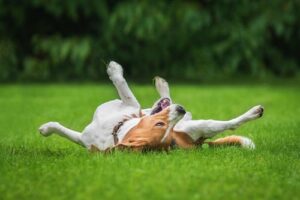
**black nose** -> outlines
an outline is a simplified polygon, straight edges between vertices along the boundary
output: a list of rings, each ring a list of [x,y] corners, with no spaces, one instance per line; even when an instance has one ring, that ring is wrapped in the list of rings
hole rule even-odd
[[[186,112],[184,108],[182,106],[178,105],[176,108],[176,111],[181,114],[185,114]]]

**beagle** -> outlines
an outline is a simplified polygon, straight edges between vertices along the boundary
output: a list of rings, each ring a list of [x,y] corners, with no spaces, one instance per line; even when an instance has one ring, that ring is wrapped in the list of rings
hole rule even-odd
[[[49,122],[40,126],[39,131],[43,136],[49,136],[55,133],[85,147],[91,151],[106,151],[114,149],[128,149],[140,151],[147,150],[167,150],[174,147],[183,148],[193,148],[202,145],[207,138],[211,138],[216,135],[226,130],[232,130],[247,122],[261,117],[264,111],[262,106],[255,106],[242,115],[228,121],[206,120],[192,120],[191,114],[178,104],[173,104],[170,95],[168,83],[163,79],[159,77],[155,77],[155,86],[161,98],[150,109],[142,109],[139,103],[127,84],[123,76],[123,69],[118,63],[111,61],[107,68],[107,72],[111,81],[112,81],[118,92],[120,99],[114,100],[104,103],[97,108],[95,112],[91,123],[84,129],[82,133],[69,129],[56,122]],[[256,148],[251,139],[240,136],[230,136],[211,142],[205,142],[212,147],[226,145],[237,145],[247,148]]]

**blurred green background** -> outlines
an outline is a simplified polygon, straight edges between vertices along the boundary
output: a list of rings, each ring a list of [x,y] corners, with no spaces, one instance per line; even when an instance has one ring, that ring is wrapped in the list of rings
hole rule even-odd
[[[224,0],[152,1],[143,0],[139,1],[77,0],[64,1],[60,0],[28,0],[24,1],[6,0],[0,0],[0,82],[98,81],[105,80],[106,76],[105,63],[114,60],[122,64],[125,69],[127,78],[136,81],[148,80],[157,75],[178,80],[205,81],[231,79],[235,77],[244,77],[262,79],[277,77],[284,78],[292,78],[298,75],[300,60],[299,50],[300,38],[300,1],[286,0],[264,0],[260,1],[242,0]]]

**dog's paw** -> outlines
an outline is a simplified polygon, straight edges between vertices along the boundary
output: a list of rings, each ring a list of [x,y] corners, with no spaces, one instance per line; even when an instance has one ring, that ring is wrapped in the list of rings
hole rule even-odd
[[[264,110],[263,106],[259,105],[257,106],[255,106],[252,108],[245,114],[248,119],[250,120],[259,118],[263,116]]]
[[[55,128],[60,124],[57,122],[49,122],[47,123],[46,123],[40,126],[39,128],[39,132],[44,136],[46,136],[46,137],[51,135],[55,130]]]
[[[113,61],[111,61],[108,66],[107,68],[107,72],[110,78],[113,79],[117,77],[122,77],[123,75],[123,70],[120,64],[117,63]]]

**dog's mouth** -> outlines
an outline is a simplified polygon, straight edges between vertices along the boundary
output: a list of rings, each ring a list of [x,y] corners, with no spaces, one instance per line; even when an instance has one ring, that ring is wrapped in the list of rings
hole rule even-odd
[[[167,107],[171,105],[171,100],[168,98],[164,98],[160,100],[153,109],[151,113],[151,115],[158,113]]]

